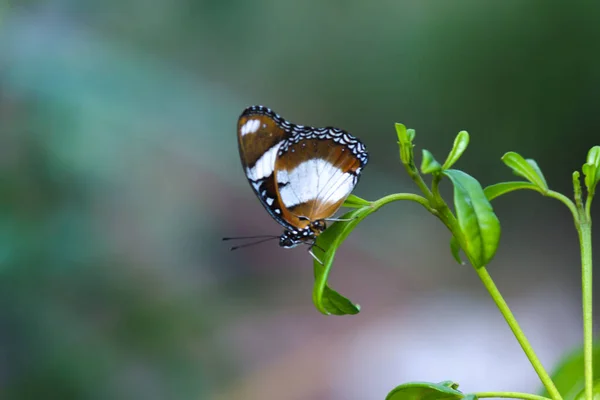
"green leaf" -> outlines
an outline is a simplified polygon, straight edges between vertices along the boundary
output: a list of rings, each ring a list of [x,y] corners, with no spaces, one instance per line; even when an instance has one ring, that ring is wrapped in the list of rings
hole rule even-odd
[[[465,397],[463,393],[457,390],[458,385],[450,381],[440,382],[442,383],[418,382],[411,382],[400,385],[395,388],[387,395],[385,400],[457,400],[462,399]]]
[[[442,168],[440,164],[428,150],[422,149],[422,154],[421,173],[426,174],[433,173],[441,171]]]
[[[465,264],[463,260],[461,259],[460,254],[460,250],[461,250],[459,242],[454,235],[451,239],[450,242],[451,252],[454,258],[460,265],[464,265]]]
[[[413,160],[413,146],[412,141],[415,134],[414,130],[407,130],[403,124],[397,123],[396,122],[395,126],[398,138],[398,143],[400,147],[400,157],[403,164],[408,165],[412,164]]]
[[[345,200],[344,204],[343,202],[343,207],[352,208],[360,208],[366,206],[370,206],[371,202],[370,202],[352,194]]]
[[[522,189],[527,189],[539,191],[539,187],[536,185],[529,182],[519,181],[515,181],[511,182],[503,182],[489,186],[484,189],[484,193],[489,201],[490,201],[504,194],[514,191]]]
[[[547,182],[544,175],[536,161],[533,159],[526,159],[526,161],[534,170],[541,179],[543,182],[545,188],[547,189],[548,187]]]
[[[468,146],[470,138],[467,131],[460,131],[456,137],[452,149],[442,167],[445,170],[450,168],[453,164],[457,162],[464,152]]]
[[[316,244],[312,250],[316,257],[324,263],[322,264],[315,260],[313,264],[315,277],[315,282],[313,290],[313,301],[317,309],[326,316],[331,314],[338,315],[357,314],[360,310],[359,306],[354,304],[327,286],[327,281],[337,249],[354,228],[368,215],[377,209],[370,206],[366,206],[349,212],[340,217],[340,219],[350,219],[350,221],[342,221],[336,222],[327,228],[322,234],[318,236]]]
[[[514,173],[523,177],[543,190],[543,192],[548,192],[548,187],[546,181],[536,162],[532,160],[526,161],[520,154],[513,152],[508,152],[502,157],[502,161],[515,172]]]
[[[482,189],[478,181],[462,171],[450,169],[442,172],[451,179],[454,187],[454,204],[459,226],[464,236],[466,248],[462,248],[475,268],[479,268],[489,263],[495,254],[498,246],[501,232],[500,223]]]
[[[585,176],[585,183],[589,193],[594,194],[596,186],[600,180],[600,146],[594,146],[589,150],[586,162],[583,166],[582,170]]]
[[[600,167],[600,146],[594,146],[588,151],[587,162],[588,164],[597,165],[595,166]]]
[[[555,368],[551,376],[552,381],[554,382],[557,389],[562,396],[566,400],[574,399],[577,395],[584,387],[584,362],[583,349],[580,347],[564,356]],[[593,349],[593,364],[594,380],[600,379],[600,342],[595,342]],[[546,397],[550,396],[543,387],[539,394]]]
[[[395,123],[396,133],[397,131],[398,142],[402,145],[409,143],[411,143],[411,139],[408,134],[406,128],[403,124],[399,123]]]
[[[324,288],[322,298],[323,307],[327,310],[329,314],[338,315],[353,315],[358,314],[360,310],[360,306],[358,304],[354,304],[348,299],[341,295],[337,292],[326,285]]]

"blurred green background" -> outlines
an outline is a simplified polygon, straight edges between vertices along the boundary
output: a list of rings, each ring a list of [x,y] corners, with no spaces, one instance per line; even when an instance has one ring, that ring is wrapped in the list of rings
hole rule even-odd
[[[364,140],[372,159],[354,193],[368,199],[415,189],[399,163],[393,122],[417,129],[417,152],[426,147],[443,160],[458,130],[469,130],[472,144],[458,165],[486,185],[513,178],[499,158],[511,149],[538,161],[552,188],[570,194],[571,171],[580,168],[590,147],[600,143],[600,3],[534,1],[334,1],[50,0],[32,0],[0,5],[0,396],[4,399],[252,399],[362,400],[381,399],[396,385],[409,380],[455,380],[463,390],[538,390],[537,377],[470,267],[457,266],[450,255],[446,228],[415,204],[394,203],[363,222],[340,250],[331,278],[332,285],[363,307],[355,317],[324,317],[311,305],[312,262],[305,249],[285,250],[272,243],[230,253],[221,236],[280,234],[281,228],[265,213],[245,180],[238,157],[235,127],[238,116],[247,105],[264,104],[297,124],[342,127]],[[581,341],[578,244],[567,209],[534,193],[517,193],[494,202],[503,226],[502,246],[489,269],[547,368]]]

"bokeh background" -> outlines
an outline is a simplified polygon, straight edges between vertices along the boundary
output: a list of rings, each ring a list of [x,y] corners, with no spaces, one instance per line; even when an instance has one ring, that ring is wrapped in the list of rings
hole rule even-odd
[[[245,180],[238,158],[235,125],[245,106],[264,103],[294,123],[317,126],[335,125],[350,131],[366,142],[371,158],[355,194],[371,200],[393,192],[416,190],[399,163],[393,122],[417,129],[417,152],[426,147],[443,160],[458,130],[469,130],[472,144],[456,167],[469,171],[485,185],[514,178],[499,158],[511,149],[538,161],[552,188],[570,194],[572,171],[580,168],[590,147],[600,143],[600,4],[591,2],[505,1],[381,1],[105,0],[31,0],[0,5],[0,395],[6,399],[256,399],[359,400],[382,399],[396,385],[411,380],[456,380],[464,391],[538,390],[538,379],[471,267],[456,265],[449,252],[449,235],[439,222],[416,204],[394,203],[362,222],[338,253],[331,278],[332,286],[363,306],[360,315],[348,317],[321,316],[311,304],[312,276],[311,259],[304,249],[285,250],[272,243],[230,253],[221,236],[277,234],[282,230],[264,211]],[[568,211],[559,202],[521,191],[493,202],[504,227],[501,247],[489,269],[547,368],[551,369],[563,353],[577,347],[581,339],[578,244]]]

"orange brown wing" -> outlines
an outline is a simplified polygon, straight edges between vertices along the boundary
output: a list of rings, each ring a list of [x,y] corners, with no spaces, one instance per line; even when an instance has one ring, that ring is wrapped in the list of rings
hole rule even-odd
[[[282,206],[283,218],[299,228],[305,228],[310,222],[332,217],[352,191],[358,182],[361,171],[369,160],[363,144],[347,132],[333,128],[323,128],[319,129],[299,127],[295,129],[292,136],[280,147],[275,164],[275,172],[279,199]]]

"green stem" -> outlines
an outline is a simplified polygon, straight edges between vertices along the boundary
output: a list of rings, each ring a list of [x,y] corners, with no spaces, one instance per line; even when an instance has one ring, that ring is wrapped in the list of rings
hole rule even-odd
[[[412,164],[404,164],[406,170],[408,174],[411,178],[417,185],[422,192],[430,202],[433,198],[432,193],[422,178],[417,169],[415,165],[411,163]]]
[[[516,392],[478,392],[473,394],[479,398],[510,398],[530,400],[551,400],[546,397],[533,394]]]
[[[582,297],[583,319],[584,341],[584,366],[585,388],[585,396],[586,400],[592,400],[593,396],[593,332],[592,299],[592,243],[591,220],[587,220],[579,224],[578,229],[582,263]]]
[[[387,204],[395,201],[404,200],[410,200],[416,202],[420,204],[424,207],[430,212],[436,214],[436,211],[431,208],[427,199],[419,195],[414,194],[410,193],[398,193],[396,194],[391,194],[383,197],[375,201],[371,202],[371,207],[378,209],[383,206]]]
[[[533,394],[516,392],[478,392],[473,394],[479,398],[510,398],[530,400],[551,400],[546,397]]]
[[[568,207],[576,221],[579,219],[579,214],[577,209],[574,203],[569,198],[562,194],[558,192],[556,192],[552,190],[548,190],[546,193],[542,192],[545,196],[550,197],[556,199],[560,201]]]
[[[485,268],[480,266],[476,271],[504,317],[516,338],[552,399],[557,400],[563,400],[550,377],[537,357],[529,342],[499,291]],[[425,197],[417,196],[419,200],[415,199],[443,222],[458,240],[462,248],[465,249],[465,239],[460,230],[457,220],[439,194],[438,189],[439,180],[434,177],[431,191],[426,185],[413,162],[412,150],[409,157],[401,157],[408,174],[421,190]],[[559,200],[565,204],[571,211],[576,221],[579,213],[574,203],[565,196],[557,192],[548,191],[543,194]],[[519,398],[534,400],[547,399],[540,396],[511,392],[488,392],[499,397],[516,397],[512,395],[523,395]]]
[[[439,184],[441,180],[441,175],[434,175],[432,181],[432,185],[431,190],[433,197],[436,202],[436,204],[442,202],[443,202],[443,200],[439,192]]]
[[[591,221],[591,205],[593,198],[593,193],[589,193],[586,200],[585,211],[586,220]]]
[[[553,400],[562,400],[561,396],[550,377],[544,368],[531,346],[529,342],[504,299],[484,266],[476,269],[481,280],[493,299],[525,353],[547,391]]]

